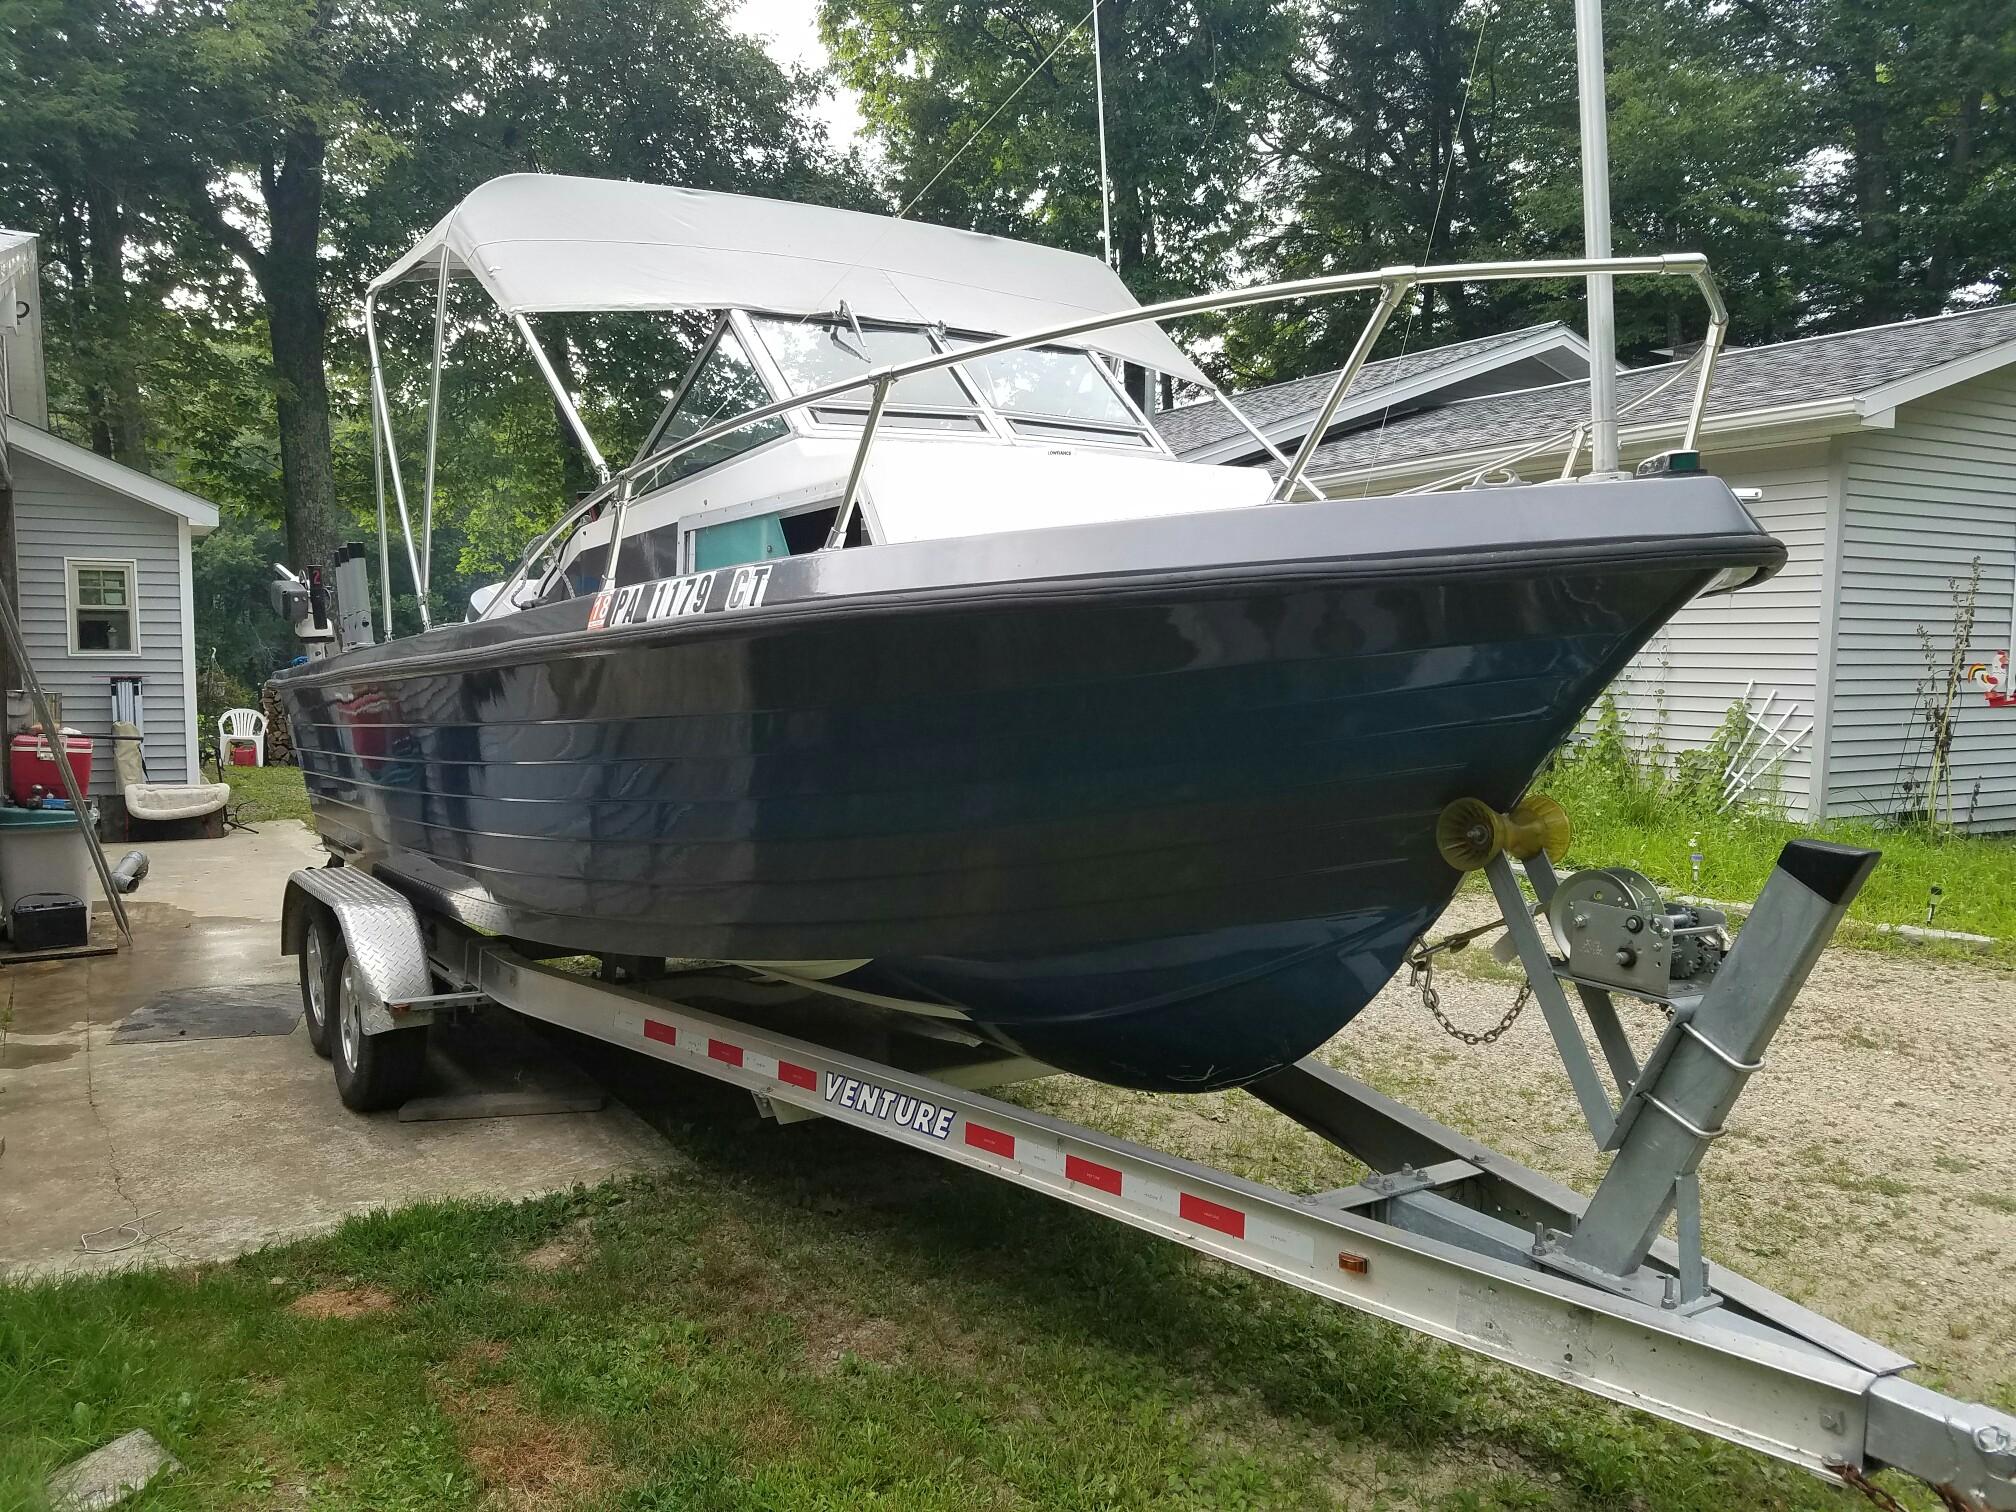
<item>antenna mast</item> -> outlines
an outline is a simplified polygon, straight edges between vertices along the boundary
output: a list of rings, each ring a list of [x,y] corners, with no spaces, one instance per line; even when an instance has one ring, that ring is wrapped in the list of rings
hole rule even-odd
[[[1584,205],[1585,256],[1592,259],[1612,256],[1604,50],[1601,0],[1575,0],[1576,50]],[[1590,346],[1591,478],[1617,474],[1619,467],[1616,370],[1616,342],[1612,276],[1607,273],[1591,273],[1587,282],[1588,333]]]
[[[1095,75],[1095,86],[1102,213],[1102,246],[1104,259],[1110,268],[1113,264],[1110,179],[1108,171],[1103,88],[1103,53],[1098,9],[1104,0],[1094,0],[1092,11]]]

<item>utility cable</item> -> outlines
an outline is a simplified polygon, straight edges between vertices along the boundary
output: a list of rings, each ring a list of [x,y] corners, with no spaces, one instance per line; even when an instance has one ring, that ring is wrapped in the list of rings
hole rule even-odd
[[[1087,24],[1093,22],[1103,0],[1094,0],[1094,4],[1087,12],[1022,79],[983,122],[965,140],[916,194],[898,210],[894,218],[900,220],[921,200],[1035,78]]]
[[[1461,132],[1466,119],[1491,12],[1487,9],[1481,17],[1458,113],[1451,133],[1448,158],[1418,264],[1425,266],[1431,261],[1433,241],[1441,220],[1453,174]],[[1410,305],[1397,357],[1404,357],[1408,351],[1416,319],[1421,306],[1430,296],[1424,288]],[[1369,467],[1377,468],[1383,448],[1383,438],[1393,408],[1390,400],[1382,411]],[[1371,480],[1369,473],[1361,487],[1361,498],[1369,494]]]

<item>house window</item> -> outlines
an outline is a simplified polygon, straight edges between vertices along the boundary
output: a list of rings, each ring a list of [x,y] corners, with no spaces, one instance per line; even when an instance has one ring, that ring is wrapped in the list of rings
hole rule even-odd
[[[136,610],[136,565],[129,561],[72,561],[67,562],[71,654],[125,654],[139,650]]]

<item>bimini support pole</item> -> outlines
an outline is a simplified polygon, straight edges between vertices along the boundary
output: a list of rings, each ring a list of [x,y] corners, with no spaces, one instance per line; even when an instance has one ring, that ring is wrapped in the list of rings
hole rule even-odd
[[[425,597],[431,584],[431,529],[435,484],[441,387],[444,352],[446,305],[449,281],[449,260],[444,246],[437,281],[434,324],[434,336],[427,421],[422,510],[421,595]]]
[[[574,435],[586,454],[600,482],[606,484],[610,479],[610,470],[527,321],[523,313],[513,313],[514,324]]]
[[[377,289],[366,292],[363,309],[373,407],[391,477],[423,631],[431,627],[425,584],[425,574],[415,547],[412,523],[403,484],[384,381],[381,355],[375,327]],[[389,637],[391,625],[388,605],[387,632]]]
[[[376,402],[371,405],[371,433],[373,453],[374,498],[378,534],[380,587],[383,613],[384,639],[389,640],[393,637],[392,607],[393,599],[390,577],[389,534],[385,495],[384,436],[380,426]]]

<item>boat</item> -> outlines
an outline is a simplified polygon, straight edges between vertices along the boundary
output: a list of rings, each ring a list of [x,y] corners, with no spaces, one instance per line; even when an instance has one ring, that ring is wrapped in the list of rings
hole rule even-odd
[[[1386,983],[1461,880],[1437,852],[1436,819],[1457,798],[1510,809],[1617,672],[1682,605],[1775,572],[1785,553],[1690,450],[1726,313],[1698,256],[1392,269],[1238,289],[1142,308],[1098,258],[889,217],[663,186],[517,174],[480,186],[374,283],[365,304],[379,458],[414,583],[427,585],[437,399],[416,532],[373,324],[389,291],[474,279],[512,322],[604,482],[533,543],[513,576],[478,593],[465,620],[377,642],[344,600],[345,638],[275,679],[328,848],[440,913],[543,953],[725,964],[842,997],[966,1022],[974,1033],[1057,1068],[1132,1088],[1202,1091],[1242,1084],[1296,1061],[1336,1034]],[[1184,463],[1168,452],[1115,369],[1128,364],[1209,388],[1209,380],[1155,321],[1212,309],[1369,292],[1378,302],[1322,414],[1331,413],[1396,307],[1427,283],[1602,274],[1691,278],[1710,307],[1687,443],[1653,475],[1463,487],[1401,499],[1321,499],[1301,479],[1315,439],[1271,470]],[[582,311],[711,311],[713,328],[634,460],[609,469],[527,316]],[[390,525],[380,484],[378,560],[390,624]]]

